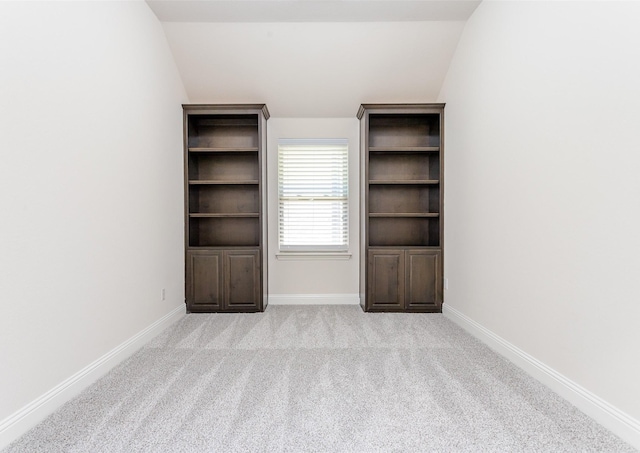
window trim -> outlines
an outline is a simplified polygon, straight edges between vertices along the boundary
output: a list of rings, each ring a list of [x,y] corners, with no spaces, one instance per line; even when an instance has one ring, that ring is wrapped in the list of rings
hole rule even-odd
[[[352,254],[349,250],[342,252],[315,252],[311,251],[307,252],[301,251],[279,251],[276,255],[276,260],[287,261],[312,261],[335,260],[349,260],[352,258]]]

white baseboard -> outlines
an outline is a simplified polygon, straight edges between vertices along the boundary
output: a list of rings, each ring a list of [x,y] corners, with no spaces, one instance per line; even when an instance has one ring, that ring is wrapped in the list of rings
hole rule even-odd
[[[271,294],[267,297],[270,305],[358,305],[360,301],[359,294],[354,294]]]
[[[536,379],[570,402],[597,422],[636,448],[640,449],[640,421],[632,417],[553,369],[538,360],[455,309],[444,303],[443,308],[443,315],[486,344],[492,349],[505,357]]]
[[[167,327],[185,315],[185,308],[182,304],[140,332],[79,371],[73,375],[10,416],[0,421],[0,450],[7,446],[94,382],[118,364],[127,358]]]

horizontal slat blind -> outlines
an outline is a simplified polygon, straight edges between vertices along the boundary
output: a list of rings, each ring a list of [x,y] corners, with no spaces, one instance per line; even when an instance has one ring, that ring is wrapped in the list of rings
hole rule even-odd
[[[279,208],[279,240],[280,250],[301,251],[348,250],[348,140],[319,140],[279,140],[278,152]]]

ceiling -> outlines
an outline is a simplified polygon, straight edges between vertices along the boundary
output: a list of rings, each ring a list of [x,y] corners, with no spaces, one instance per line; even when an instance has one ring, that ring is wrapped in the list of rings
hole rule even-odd
[[[478,5],[480,1],[366,0],[226,0],[146,0],[161,22],[191,103],[266,103],[273,117],[354,117],[361,103],[435,102],[466,21]]]
[[[462,21],[467,20],[479,4],[481,0],[146,0],[149,5],[159,19],[164,22],[351,22],[406,21]]]

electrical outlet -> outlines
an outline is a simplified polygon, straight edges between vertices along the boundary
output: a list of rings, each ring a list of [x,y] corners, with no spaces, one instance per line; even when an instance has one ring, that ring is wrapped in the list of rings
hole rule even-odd
[[[161,290],[161,300],[164,301],[166,296],[165,291],[165,290],[163,287]]]
[[[444,289],[446,290],[450,289],[449,288],[448,278],[445,278],[444,281]]]

